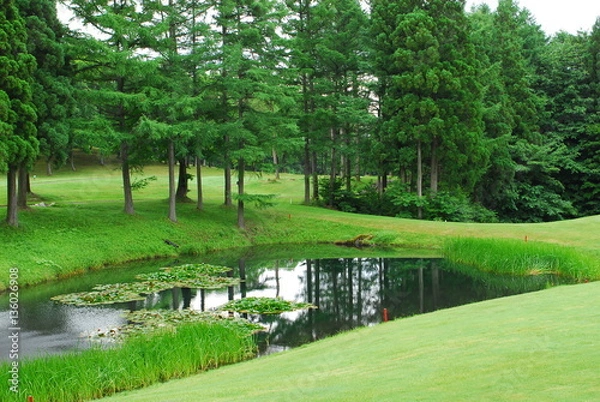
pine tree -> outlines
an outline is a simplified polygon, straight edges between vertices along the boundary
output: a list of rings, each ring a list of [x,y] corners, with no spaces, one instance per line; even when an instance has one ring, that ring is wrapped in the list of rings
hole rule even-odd
[[[145,53],[151,46],[154,40],[149,24],[154,16],[134,0],[119,0],[104,6],[102,1],[75,0],[70,3],[72,10],[97,36],[81,41],[76,65],[78,77],[84,89],[79,92],[83,102],[94,107],[96,113],[92,116],[83,116],[83,129],[94,133],[94,142],[107,143],[118,152],[121,163],[125,213],[134,215],[133,188],[137,186],[132,181],[131,170],[140,170],[153,153],[151,142],[143,138],[136,137],[134,129],[142,116],[145,96],[144,89],[156,74],[156,63],[148,58]]]
[[[27,50],[27,33],[24,21],[12,0],[3,0],[0,6],[0,35],[3,45],[0,49],[0,170],[7,170],[7,198],[8,204],[6,221],[11,226],[18,226],[18,213],[17,178],[19,170],[25,170],[34,162],[39,150],[39,144],[36,137],[37,130],[35,126],[36,112],[32,99],[32,91],[31,86],[36,65],[35,59]]]

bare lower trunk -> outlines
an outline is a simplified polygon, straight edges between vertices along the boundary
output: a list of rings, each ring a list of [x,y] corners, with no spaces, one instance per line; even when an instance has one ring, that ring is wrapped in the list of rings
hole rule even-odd
[[[280,170],[278,160],[278,156],[276,151],[275,148],[272,148],[272,156],[273,162],[275,169],[275,179],[278,180],[280,179]]]
[[[334,197],[335,183],[337,172],[337,162],[336,157],[337,159],[337,154],[335,145],[336,137],[336,129],[331,127],[330,134],[332,144],[330,152],[330,163],[329,192],[329,196],[328,205],[332,207],[334,203]]]
[[[178,180],[176,194],[176,199],[179,201],[184,201],[188,199],[187,195],[189,191],[188,180],[187,167],[187,163],[186,158],[179,158],[178,161],[179,165]]]
[[[69,153],[69,160],[72,171],[76,171],[76,169],[74,159],[74,155],[72,149]]]
[[[197,209],[202,211],[203,207],[203,199],[202,178],[202,174],[201,161],[197,156],[195,160],[196,167],[197,189]]]
[[[438,146],[438,139],[434,136],[431,147],[431,161],[430,184],[430,189],[432,194],[436,194],[438,190],[439,174],[439,162],[437,154]]]
[[[6,220],[7,224],[13,227],[18,227],[18,206],[17,183],[18,167],[15,165],[10,165],[8,169],[7,176],[7,213]]]
[[[131,215],[135,214],[132,191],[130,171],[129,163],[128,158],[128,145],[124,140],[121,144],[121,164],[123,185],[124,197],[124,213]]]
[[[245,162],[242,157],[239,162],[238,171],[238,197],[239,195],[238,202],[238,227],[241,229],[245,229],[245,216],[243,196],[244,196],[244,178]]]
[[[307,138],[305,139],[304,154],[304,204],[310,204],[310,200],[311,190],[310,185],[311,165],[310,156],[309,143],[309,139]]]
[[[28,169],[22,165],[18,170],[17,205],[19,209],[28,209],[27,202],[27,196],[30,190],[29,181],[29,176]]]
[[[318,174],[317,167],[317,156],[316,151],[313,151],[312,156],[312,177],[313,193],[312,197],[314,201],[319,200],[320,197],[319,192]]]
[[[422,160],[421,143],[419,140],[417,143],[417,195],[420,201],[423,195],[422,192],[423,179],[422,164]],[[422,220],[422,208],[420,204],[418,207],[418,218]]]
[[[177,222],[176,209],[176,197],[175,174],[175,165],[174,144],[172,140],[170,140],[168,146],[168,164],[169,186],[169,205],[168,218],[173,222]]]

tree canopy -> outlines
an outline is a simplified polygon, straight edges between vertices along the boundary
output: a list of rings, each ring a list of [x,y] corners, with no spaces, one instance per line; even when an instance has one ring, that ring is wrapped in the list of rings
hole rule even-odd
[[[10,198],[7,219],[12,226],[18,224],[13,198],[17,193],[16,177],[43,156],[48,172],[64,163],[74,149],[98,154],[100,162],[106,155],[117,155],[121,164],[125,213],[134,214],[133,190],[152,178],[133,180],[131,175],[150,163],[169,164],[169,219],[177,221],[176,203],[189,201],[189,166],[197,165],[198,209],[202,208],[201,166],[206,163],[224,168],[224,205],[237,201],[239,228],[245,228],[244,202],[269,203],[270,196],[245,192],[245,171],[288,172],[304,174],[305,202],[356,212],[431,219],[532,222],[562,219],[600,213],[600,123],[598,117],[600,90],[600,22],[576,35],[563,32],[547,37],[531,13],[513,0],[501,0],[494,11],[484,4],[466,12],[464,0],[373,0],[368,6],[356,0],[166,0],[70,1],[69,7],[84,28],[75,30],[58,21],[53,0],[2,1],[0,65],[0,169],[8,172]],[[237,177],[237,195],[232,188],[233,171]]]

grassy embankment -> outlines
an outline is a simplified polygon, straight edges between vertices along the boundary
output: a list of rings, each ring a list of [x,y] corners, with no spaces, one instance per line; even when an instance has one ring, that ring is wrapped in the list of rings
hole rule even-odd
[[[175,255],[179,253],[194,254],[243,246],[277,244],[313,244],[348,240],[360,235],[373,235],[372,243],[397,247],[435,250],[441,254],[449,239],[462,238],[506,239],[521,243],[527,236],[528,246],[542,242],[556,245],[559,255],[567,247],[580,255],[600,257],[597,246],[600,242],[600,216],[570,221],[538,224],[481,224],[430,222],[348,214],[301,205],[303,191],[301,176],[284,175],[281,180],[275,181],[269,176],[248,178],[247,190],[252,193],[273,193],[278,195],[276,207],[265,210],[247,209],[248,228],[244,233],[236,228],[236,210],[222,207],[222,172],[214,169],[204,169],[205,209],[198,211],[194,202],[178,205],[178,224],[167,220],[167,183],[165,166],[147,167],[143,176],[156,175],[158,180],[134,194],[137,215],[129,216],[122,213],[120,173],[113,165],[101,167],[80,162],[76,173],[64,168],[51,177],[45,176],[39,168],[31,187],[49,207],[34,207],[20,214],[21,228],[15,229],[0,224],[0,240],[2,247],[0,258],[0,291],[6,287],[9,268],[18,267],[21,287],[82,272],[105,265],[140,259]],[[4,214],[6,201],[5,180],[0,176],[0,214]],[[600,267],[594,267],[583,279],[600,279]],[[508,243],[500,253],[512,253],[514,243]],[[164,243],[166,238],[181,246],[177,249]],[[484,243],[483,251],[491,249]]]
[[[597,313],[600,302],[598,283],[564,288],[453,309],[352,332],[286,353],[234,366],[119,397],[114,400],[142,401],[211,399],[220,400],[397,400],[398,394],[408,400],[513,400],[517,399],[556,400],[586,400],[599,391],[594,378],[600,358],[594,340],[600,325]],[[346,214],[300,205],[302,180],[289,175],[276,182],[263,178],[252,178],[247,186],[251,192],[279,194],[280,205],[265,211],[248,210],[248,231],[241,232],[235,228],[235,211],[220,206],[222,178],[219,171],[208,171],[205,181],[206,210],[197,212],[193,203],[179,207],[179,223],[170,223],[166,217],[166,183],[164,167],[151,167],[145,173],[159,176],[158,180],[136,195],[137,216],[121,214],[119,174],[108,168],[58,174],[50,179],[38,174],[32,188],[48,202],[57,202],[54,206],[21,213],[21,229],[0,228],[3,246],[0,267],[3,273],[16,265],[22,285],[32,284],[111,263],[180,253],[193,253],[256,244],[311,244],[351,239],[358,235],[373,234],[373,243],[441,251],[466,240],[475,254],[489,255],[492,250],[507,258],[499,266],[512,265],[524,255],[530,259],[521,265],[524,273],[562,270],[581,279],[599,279],[598,252],[600,217],[532,225],[465,224],[414,221]],[[178,250],[164,244],[165,237],[181,245]],[[577,266],[570,265],[575,256],[584,256]],[[470,256],[455,258],[471,264]]]
[[[109,397],[105,402],[208,401],[324,401],[441,401],[596,401],[600,392],[598,369],[600,358],[598,335],[600,328],[600,282],[555,288],[533,293],[478,303],[390,322],[381,325],[355,330],[289,351],[221,368],[195,376]]]
[[[127,339],[121,347],[105,350],[94,348],[78,353],[74,352],[64,356],[50,356],[20,363],[15,376],[11,372],[12,366],[1,364],[0,378],[3,385],[0,389],[0,400],[7,402],[25,401],[29,395],[34,396],[36,401],[59,402],[79,401],[102,397],[124,389],[137,389],[154,383],[187,376],[212,368],[245,360],[253,356],[254,350],[254,342],[250,336],[240,336],[241,329],[234,326],[227,327],[210,323],[196,323],[183,325],[175,332],[167,332],[156,334],[139,334]],[[13,383],[13,378],[19,381]]]

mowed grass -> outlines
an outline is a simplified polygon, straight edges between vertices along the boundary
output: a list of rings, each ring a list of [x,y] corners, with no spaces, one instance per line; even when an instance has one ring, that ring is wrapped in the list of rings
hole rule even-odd
[[[600,361],[598,338],[600,331],[600,283],[553,288],[545,291],[451,309],[354,331],[286,352],[110,398],[114,401],[287,400],[323,401],[406,400],[414,401],[595,400],[600,392],[596,374]],[[157,165],[146,168],[143,176],[157,175],[157,180],[135,194],[136,216],[122,214],[120,172],[109,166],[101,167],[87,163],[74,172],[63,169],[50,178],[39,172],[33,182],[33,191],[53,207],[35,207],[20,214],[21,227],[17,229],[1,226],[0,289],[6,284],[8,268],[18,266],[20,285],[34,284],[114,263],[183,253],[190,254],[253,245],[297,244],[303,246],[351,239],[359,235],[372,234],[374,244],[408,248],[422,248],[441,255],[449,242],[466,238],[498,241],[504,247],[499,253],[511,252],[513,244],[541,244],[584,256],[592,267],[580,280],[600,279],[596,266],[600,256],[600,216],[561,222],[534,224],[483,224],[431,222],[349,214],[302,205],[303,184],[301,176],[284,175],[279,181],[268,175],[248,177],[248,192],[277,194],[278,205],[268,210],[247,209],[247,231],[236,229],[236,210],[222,207],[222,172],[215,169],[204,169],[205,210],[197,211],[193,202],[178,205],[179,223],[168,222],[166,166]],[[5,200],[5,180],[0,177],[0,214]],[[168,238],[181,246],[176,249],[163,243]]]
[[[196,376],[106,398],[106,402],[181,401],[388,401],[595,401],[600,393],[598,374],[600,355],[598,336],[600,329],[600,282],[553,288],[549,290],[479,303],[408,318],[349,332],[289,351],[219,369]]]

